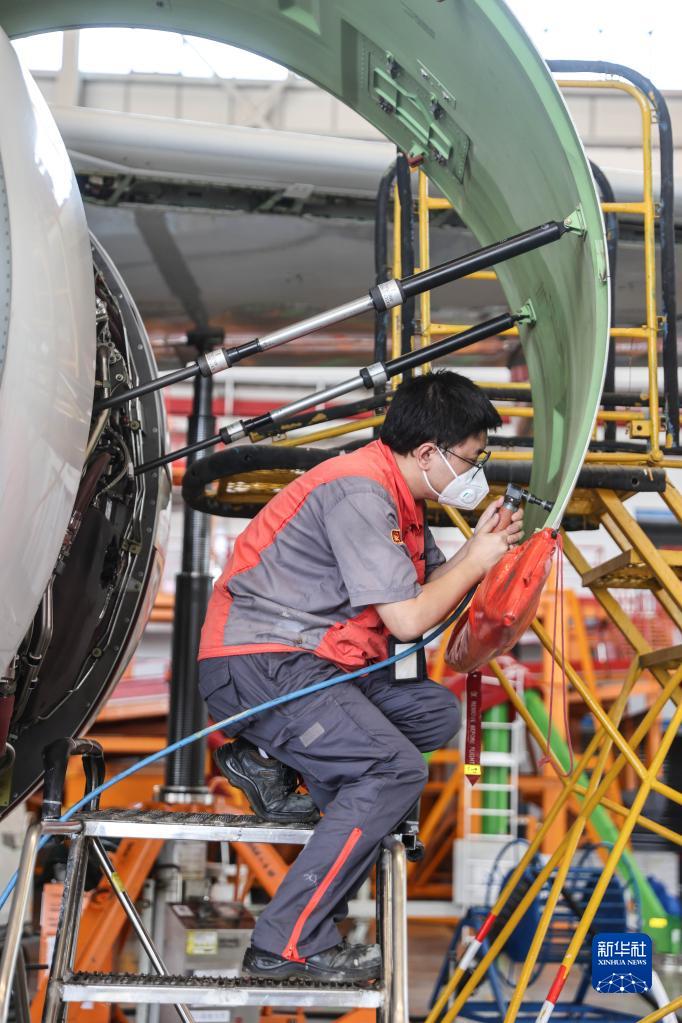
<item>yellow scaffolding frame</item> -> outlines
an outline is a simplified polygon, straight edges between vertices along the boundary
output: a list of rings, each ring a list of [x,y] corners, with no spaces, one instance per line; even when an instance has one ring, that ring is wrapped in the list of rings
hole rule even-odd
[[[647,413],[640,410],[599,411],[597,423],[612,421],[628,424],[633,435],[649,439],[646,458],[631,452],[626,464],[649,464],[682,467],[682,460],[667,458],[660,444],[661,422],[657,373],[658,362],[659,319],[656,306],[655,226],[657,209],[653,194],[652,151],[652,124],[655,114],[648,97],[631,83],[615,79],[562,79],[556,83],[563,89],[617,90],[630,96],[638,105],[641,123],[643,162],[643,196],[639,202],[605,202],[600,205],[604,213],[624,213],[643,217],[644,235],[644,267],[646,323],[640,327],[615,326],[610,329],[610,339],[627,338],[646,341],[648,374]],[[451,203],[445,198],[430,196],[428,178],[419,170],[417,210],[418,214],[419,270],[427,269],[430,259],[429,236],[429,218],[431,212],[453,209]],[[422,346],[430,344],[432,339],[469,329],[471,325],[432,321],[431,298],[428,292],[420,295],[420,320],[419,333]],[[394,192],[393,276],[400,276],[400,202],[396,186]],[[398,308],[391,313],[392,339],[392,353],[394,357],[400,352],[401,315]],[[509,407],[502,405],[498,409],[502,415],[512,418],[533,417],[532,408]],[[486,270],[469,275],[470,279],[490,281],[498,279],[494,271]],[[588,455],[588,461],[620,462],[623,458],[616,453],[616,458]],[[519,336],[518,328],[512,328],[499,336]],[[672,439],[667,435],[666,444],[671,445]]]
[[[509,879],[485,923],[467,949],[424,1023],[453,1023],[463,1005],[481,981],[487,969],[555,869],[566,859],[569,863],[573,855],[567,851],[571,843],[572,828],[566,835],[527,891],[466,982],[457,993],[445,1016],[440,1015],[455,991],[482,944],[485,935],[501,912],[539,846],[543,834],[552,823],[549,819],[544,821],[538,833]],[[563,986],[593,919],[606,886],[612,877],[632,830],[639,821],[642,807],[682,721],[682,704],[676,710],[623,824],[619,836],[610,853],[592,897],[578,925],[557,975],[561,979],[552,986],[555,991]],[[579,812],[573,827],[586,820],[623,766],[624,760],[621,755],[604,777],[595,785]],[[662,697],[667,699],[673,688],[679,688],[682,677],[681,667],[634,733],[640,739],[646,734],[646,730],[655,718],[654,706],[660,710]],[[541,915],[538,930],[546,928],[554,908],[549,901]],[[579,767],[587,762],[587,749],[572,774],[567,789],[574,789]],[[604,738],[604,730],[599,728],[588,748],[591,755]],[[526,985],[531,969],[526,970],[527,962],[517,983]],[[621,715],[623,700],[611,708],[610,715]],[[515,1015],[506,1018],[505,1023],[511,1023]],[[549,1018],[549,1013],[541,1017],[543,1022]],[[632,671],[627,682],[637,675]],[[609,744],[606,738],[606,753]]]
[[[682,654],[678,647],[664,652],[653,651],[608,590],[617,574],[645,566],[653,578],[652,589],[664,612],[682,629],[682,586],[675,559],[654,547],[614,493],[602,490],[594,494],[599,517],[623,554],[595,571],[566,536],[565,553],[634,650],[634,658],[623,689],[608,714],[575,670],[555,651],[550,637],[538,619],[531,625],[543,646],[562,667],[596,721],[595,734],[569,779],[562,772],[533,718],[497,663],[490,667],[531,733],[548,754],[564,788],[499,897],[488,920],[498,917],[526,868],[569,801],[577,806],[577,818],[462,988],[457,990],[481,945],[484,935],[471,942],[425,1023],[451,1023],[483,977],[486,970],[545,883],[557,871],[504,1023],[514,1023],[565,878],[593,809],[600,804],[621,818],[618,839],[608,856],[597,885],[577,927],[538,1020],[547,1021],[604,893],[637,822],[682,847],[682,837],[641,814],[648,792],[656,791],[681,804],[682,794],[656,778],[682,719]],[[629,424],[631,434],[648,439],[647,453],[588,453],[587,461],[611,464],[681,467],[682,460],[668,456],[661,447],[658,371],[659,321],[656,308],[655,227],[657,213],[653,196],[651,126],[654,113],[647,96],[630,83],[616,80],[561,80],[561,88],[616,89],[634,98],[641,115],[643,162],[643,196],[640,202],[602,203],[602,211],[642,216],[644,224],[644,264],[646,324],[637,327],[613,326],[610,339],[631,338],[646,341],[648,378],[645,409],[599,410],[596,423],[616,422]],[[629,742],[618,728],[630,692],[644,670],[650,671],[662,688]],[[429,220],[431,211],[453,209],[448,200],[429,196],[428,178],[420,171],[418,186],[419,270],[429,266]],[[635,753],[639,743],[656,721],[669,698],[678,706],[648,767]],[[433,321],[430,294],[420,296],[419,336],[423,346],[435,338],[466,330],[470,325]],[[626,808],[606,795],[627,763],[639,779],[639,790],[632,807]],[[519,384],[517,403],[497,403],[500,413],[511,418],[532,418],[533,406],[520,404],[530,392],[528,385]],[[682,523],[682,498],[669,482],[662,499]],[[578,781],[593,755],[599,754],[586,789]],[[497,456],[503,460],[528,460],[528,451],[505,451]],[[471,532],[459,512],[447,512],[466,538]],[[399,247],[399,199],[395,191],[394,223]],[[493,270],[470,275],[473,279],[496,280]],[[650,1023],[666,1014],[663,1009],[644,1018]],[[447,637],[443,637],[439,659],[442,668]],[[614,762],[607,768],[612,747],[617,748]],[[519,336],[514,328],[505,335]],[[446,1014],[442,1013],[457,991]]]

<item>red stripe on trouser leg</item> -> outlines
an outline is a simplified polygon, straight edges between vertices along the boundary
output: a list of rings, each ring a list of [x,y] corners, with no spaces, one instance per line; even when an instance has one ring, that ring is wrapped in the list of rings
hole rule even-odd
[[[296,921],[289,940],[282,954],[285,958],[297,961],[303,961],[298,953],[297,945],[306,922],[336,877],[347,860],[362,834],[362,829],[354,828],[345,843],[339,855],[326,875],[316,889]]]
[[[560,966],[556,976],[547,996],[547,1000],[551,1001],[556,1004],[567,977],[567,969],[563,965]]]

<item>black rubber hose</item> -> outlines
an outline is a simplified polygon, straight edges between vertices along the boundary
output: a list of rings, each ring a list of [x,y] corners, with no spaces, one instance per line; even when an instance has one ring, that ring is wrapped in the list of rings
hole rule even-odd
[[[558,60],[547,62],[551,71],[559,73],[593,73],[619,76],[639,88],[647,97],[656,111],[659,135],[661,180],[659,209],[661,268],[661,282],[663,313],[663,364],[666,425],[676,446],[680,443],[679,416],[680,412],[677,345],[675,247],[674,228],[674,153],[671,117],[665,98],[649,79],[627,66],[605,61],[576,61]]]
[[[396,174],[396,162],[389,166],[380,181],[376,198],[374,232],[375,283],[380,284],[389,280],[391,276],[391,269],[388,262],[388,226],[391,192]],[[375,313],[374,361],[384,361],[387,356],[387,339],[390,314],[388,310]]]
[[[271,445],[244,445],[225,449],[194,462],[184,475],[182,483],[182,496],[187,505],[204,513],[221,515],[230,514],[229,508],[219,499],[206,493],[206,487],[218,479],[237,477],[259,470],[290,470],[296,472],[305,472],[329,458],[339,454],[339,449],[298,447],[278,447]]]
[[[85,777],[85,795],[89,792],[93,791],[101,786],[105,779],[105,762],[102,748],[100,746],[98,749],[88,750],[82,754],[82,764]],[[87,805],[88,812],[95,812],[99,807],[99,796],[97,796]]]
[[[616,319],[616,284],[618,233],[618,219],[615,213],[611,212],[604,215],[609,271],[611,283],[610,294],[610,326],[614,327]],[[615,195],[609,180],[600,167],[591,160],[590,165],[602,202],[615,202]],[[616,360],[615,341],[610,338],[609,342],[606,369],[602,397],[603,402],[604,392],[615,392],[615,372]],[[604,435],[606,440],[615,441],[616,437],[616,422],[606,422]]]
[[[61,814],[62,795],[68,762],[71,756],[82,756],[86,775],[86,795],[93,790],[93,784],[100,784],[104,779],[104,759],[101,745],[94,740],[79,738],[64,737],[53,741],[43,749],[44,779],[42,809],[42,819],[47,820],[58,819]]]
[[[233,506],[206,492],[217,480],[234,478],[243,481],[245,475],[257,471],[290,471],[294,473],[306,472],[328,459],[347,451],[351,445],[344,442],[342,446],[333,448],[281,447],[270,445],[243,445],[227,448],[195,462],[183,477],[182,497],[187,504],[201,512],[221,516],[234,515]],[[576,483],[576,488],[618,490],[630,493],[660,493],[666,488],[665,470],[605,465],[583,465]],[[490,484],[509,483],[525,486],[529,485],[532,463],[530,456],[527,460],[492,460],[486,466],[486,476]],[[359,446],[364,446],[364,439]]]
[[[414,249],[414,226],[411,175],[407,158],[404,153],[399,153],[396,163],[397,188],[400,207],[401,274],[401,278],[413,275],[415,270]],[[401,324],[401,354],[411,351],[414,331],[415,307],[415,297],[407,297],[402,307]]]

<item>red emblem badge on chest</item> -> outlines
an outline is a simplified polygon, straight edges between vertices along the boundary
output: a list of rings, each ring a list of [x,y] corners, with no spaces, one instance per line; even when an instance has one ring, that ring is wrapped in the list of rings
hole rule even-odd
[[[399,529],[393,529],[391,532],[391,537],[392,541],[396,544],[402,544],[403,542],[401,533]]]

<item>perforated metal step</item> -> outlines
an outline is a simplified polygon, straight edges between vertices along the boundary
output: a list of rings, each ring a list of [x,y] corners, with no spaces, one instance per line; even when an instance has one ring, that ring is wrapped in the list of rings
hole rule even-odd
[[[86,1001],[108,1003],[188,1004],[194,1006],[247,1006],[345,1008],[378,1008],[384,1002],[384,989],[382,985],[321,984],[303,979],[279,982],[265,980],[233,979],[218,977],[199,977],[88,973],[75,973],[58,984],[63,1002]]]
[[[253,815],[232,815],[181,811],[118,809],[114,808],[76,815],[73,820],[81,822],[86,835],[101,837],[159,838],[169,840],[175,839],[205,841],[259,842],[279,844],[305,844],[314,832],[309,825],[281,824],[259,820]]]

